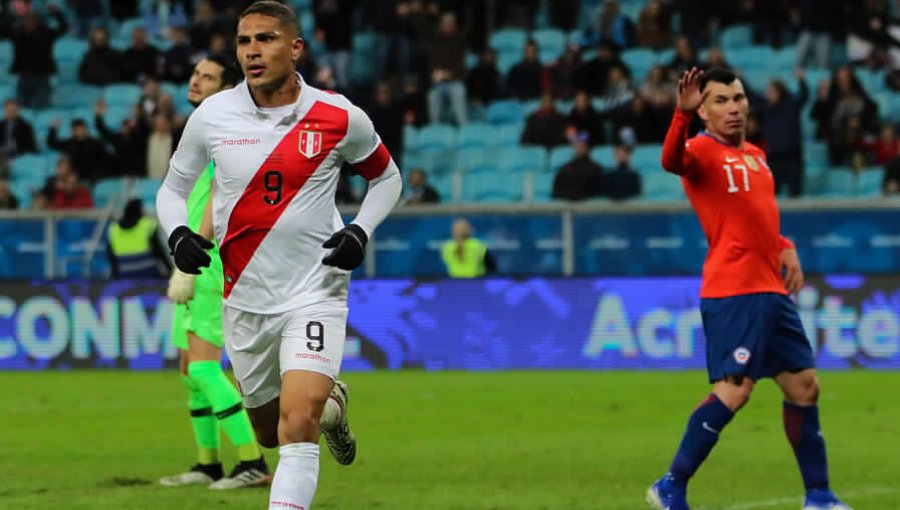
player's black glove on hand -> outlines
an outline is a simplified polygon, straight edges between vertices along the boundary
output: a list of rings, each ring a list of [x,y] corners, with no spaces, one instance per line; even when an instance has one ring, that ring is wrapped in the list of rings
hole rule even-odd
[[[361,227],[351,224],[332,235],[323,245],[324,248],[334,248],[332,252],[323,259],[323,264],[340,268],[346,270],[352,270],[358,267],[363,261],[368,237]]]
[[[196,233],[186,226],[179,226],[173,231],[168,240],[169,247],[173,256],[176,267],[184,273],[199,275],[201,267],[209,267],[211,262],[210,255],[205,251],[214,247],[213,243]]]

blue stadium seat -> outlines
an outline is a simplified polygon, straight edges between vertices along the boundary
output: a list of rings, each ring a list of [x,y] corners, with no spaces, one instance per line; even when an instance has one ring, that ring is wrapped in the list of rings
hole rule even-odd
[[[0,84],[0,101],[4,101],[8,99],[12,99],[16,97],[16,93],[15,86],[10,83]]]
[[[631,162],[633,167],[642,175],[658,173],[662,173],[661,161],[662,145],[642,145],[635,147],[632,153]]]
[[[496,151],[492,149],[480,147],[473,147],[465,149],[460,149],[457,153],[457,165],[459,170],[465,173],[497,173],[498,169],[498,164]]]
[[[11,192],[19,201],[19,209],[29,209],[33,200],[33,194],[39,186],[36,186],[31,183],[23,181],[13,181],[10,185]]]
[[[451,203],[457,201],[458,198],[454,190],[455,188],[454,180],[456,179],[456,175],[453,173],[447,172],[449,173],[431,173],[427,175],[427,182],[432,185],[432,186],[439,195],[441,203]]]
[[[785,46],[775,51],[774,60],[774,67],[778,69],[793,69],[796,61],[796,46]],[[811,83],[811,87],[815,85]]]
[[[431,124],[420,129],[417,137],[416,144],[416,149],[451,149],[456,147],[457,143],[458,133],[456,128],[447,125]]]
[[[500,125],[498,130],[495,126],[497,145],[502,147],[506,147],[519,144],[524,127],[524,123],[520,122],[515,122],[506,124]]]
[[[374,78],[375,73],[374,66],[374,60],[372,57],[374,45],[374,34],[370,32],[359,32],[353,34],[353,64],[351,70],[351,80],[357,84],[371,84]]]
[[[2,40],[0,43],[0,63],[7,64],[11,63],[13,58],[13,47],[12,43],[8,40]],[[4,66],[4,71],[6,70],[8,66]],[[7,74],[5,71],[3,74]]]
[[[540,108],[540,99],[535,99],[533,100],[525,100],[520,102],[524,114],[526,118],[536,111]],[[567,113],[566,111],[556,108],[562,112]]]
[[[455,170],[456,149],[447,149],[421,149],[408,152],[405,156],[404,167],[410,169],[417,168],[421,168],[430,173],[435,174],[449,174]]]
[[[127,19],[121,22],[119,26],[119,31],[117,37],[122,39],[126,39],[130,41],[132,32],[135,28],[142,27],[146,24],[142,18],[130,18],[132,19]]]
[[[885,172],[884,168],[876,167],[862,169],[858,176],[857,187],[856,192],[858,196],[865,197],[876,197],[882,195],[882,186]]]
[[[502,53],[511,54],[515,54],[521,57],[527,38],[525,31],[518,29],[503,29],[493,33],[490,38],[489,46],[497,51],[498,55]]]
[[[62,61],[73,61],[80,62],[88,49],[89,44],[86,40],[71,38],[61,38],[56,41],[53,48],[53,52],[54,58],[57,62]]]
[[[527,172],[536,173],[546,173],[547,168],[546,161],[547,161],[546,150],[541,146],[512,146],[501,149],[499,156],[499,166],[501,171],[507,173],[523,173]]]
[[[103,89],[99,87],[73,84],[74,85],[63,85],[55,88],[53,92],[53,105],[57,107],[72,108],[84,107],[86,105],[92,107],[97,100],[102,97]]]
[[[752,31],[750,25],[736,25],[727,28],[722,31],[721,38],[721,45],[724,50],[728,50],[750,46],[752,43]]]
[[[418,130],[415,126],[409,125],[404,125],[403,130],[403,145],[406,150],[417,147],[418,134]]]
[[[889,113],[883,113],[882,116],[886,117],[890,122],[895,123],[900,122],[900,95],[896,94],[891,94],[892,98],[891,97],[890,108]]]
[[[574,155],[574,149],[569,146],[564,146],[560,147],[556,147],[550,151],[548,171],[555,174],[559,169],[561,167],[573,159]]]
[[[828,197],[850,197],[855,194],[854,177],[853,171],[845,167],[835,168],[827,170],[824,176],[824,187],[821,195]]]
[[[521,201],[523,196],[523,179],[521,175],[492,172],[477,172],[463,175],[462,198],[464,202],[497,203],[509,203]]]
[[[521,104],[517,101],[513,100],[501,100],[494,101],[487,107],[486,117],[488,122],[494,124],[521,123],[525,118]]]
[[[621,58],[630,69],[634,77],[638,80],[643,79],[656,62],[656,55],[653,50],[645,48],[633,48],[622,51]]]
[[[532,34],[532,37],[537,43],[541,55],[551,55],[551,61],[556,59],[564,52],[566,43],[566,34],[560,30],[551,28],[535,30]]]
[[[17,181],[38,181],[43,182],[53,171],[55,167],[55,158],[51,161],[52,155],[49,157],[43,154],[26,154],[12,160],[10,166],[10,173],[13,179]]]
[[[598,146],[591,150],[591,158],[606,169],[614,168],[616,163],[615,158],[615,148],[611,145],[606,145],[602,146]]]
[[[501,75],[501,79],[504,79],[514,65],[518,64],[522,60],[522,56],[521,52],[514,53],[510,52],[502,52],[497,54],[497,60],[496,62],[498,71]]]
[[[496,136],[497,127],[486,123],[470,123],[460,128],[458,140],[458,147],[461,149],[476,147],[486,147],[499,144]]]
[[[872,70],[864,68],[854,69],[854,73],[860,82],[864,90],[871,93],[881,90],[885,88],[885,81],[886,75],[883,70]]]
[[[828,151],[826,143],[822,142],[806,142],[804,145],[804,158],[805,162],[808,166],[821,167],[828,165]],[[815,125],[810,119],[809,123]]]
[[[57,61],[57,67],[58,71],[56,76],[58,85],[76,85],[79,81],[79,77],[78,75],[80,63],[77,61],[67,61]]]
[[[539,173],[532,175],[532,200],[535,202],[548,202],[552,200],[552,188],[556,173]]]
[[[775,55],[771,47],[767,46],[749,46],[745,47],[739,47],[729,48],[727,57],[743,70],[753,72],[760,70],[772,70],[774,71],[778,69],[775,65]]]
[[[130,107],[137,104],[142,94],[140,86],[129,84],[114,84],[106,87],[103,93],[104,99],[108,106]]]
[[[93,196],[95,203],[98,207],[104,207],[112,202],[116,199],[124,195],[125,191],[125,179],[121,178],[106,178],[97,182],[93,190]]]
[[[134,195],[142,201],[145,209],[150,210],[155,210],[156,195],[161,185],[161,180],[150,178],[141,178],[136,181],[134,191]]]
[[[677,201],[685,200],[685,196],[682,185],[681,180],[674,176],[660,172],[656,173],[646,174],[642,176],[642,199],[646,201],[656,202]]]

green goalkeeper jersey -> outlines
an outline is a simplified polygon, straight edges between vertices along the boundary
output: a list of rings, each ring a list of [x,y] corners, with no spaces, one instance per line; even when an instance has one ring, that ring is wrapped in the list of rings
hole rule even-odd
[[[211,194],[211,187],[214,177],[214,163],[210,162],[205,171],[198,178],[187,201],[188,219],[188,226],[195,232],[199,231],[206,206]],[[211,259],[210,267],[202,269],[202,273],[197,279],[197,286],[198,290],[214,291],[219,293],[223,293],[223,268],[217,244],[209,252]]]

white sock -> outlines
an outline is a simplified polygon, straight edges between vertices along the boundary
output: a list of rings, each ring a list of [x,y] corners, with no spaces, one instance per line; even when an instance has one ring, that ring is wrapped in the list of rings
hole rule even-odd
[[[330,430],[337,426],[341,417],[341,408],[337,401],[334,397],[329,397],[326,402],[323,412],[320,419],[320,429],[323,431]]]
[[[269,510],[309,510],[316,490],[319,467],[319,445],[312,443],[293,443],[280,446],[279,451],[280,456],[273,480],[270,493]]]

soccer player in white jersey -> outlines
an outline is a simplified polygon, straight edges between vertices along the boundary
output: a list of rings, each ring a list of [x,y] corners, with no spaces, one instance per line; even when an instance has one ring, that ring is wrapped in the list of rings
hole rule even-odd
[[[304,49],[295,13],[283,4],[270,0],[255,2],[241,14],[237,30],[237,57],[247,79],[236,87],[207,98],[190,117],[157,199],[157,211],[179,270],[195,274],[211,260],[205,250],[212,244],[187,227],[186,200],[196,179],[210,159],[216,164],[213,198],[213,229],[224,268],[223,321],[224,342],[259,442],[268,448],[278,445],[280,455],[270,494],[269,510],[309,509],[316,489],[319,465],[318,435],[321,415],[338,375],[344,346],[349,272],[362,263],[368,238],[397,202],[402,187],[399,171],[365,113],[342,96],[307,86],[293,68]],[[350,162],[369,182],[369,190],[353,223],[345,226],[333,202],[342,162]],[[348,433],[345,417],[341,429]]]

